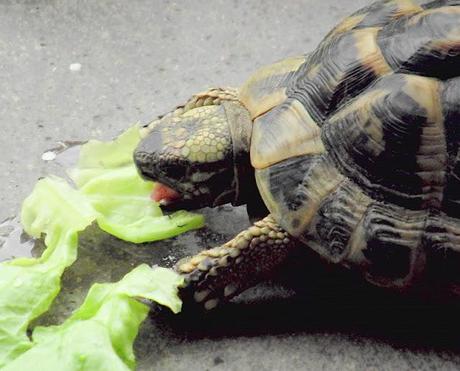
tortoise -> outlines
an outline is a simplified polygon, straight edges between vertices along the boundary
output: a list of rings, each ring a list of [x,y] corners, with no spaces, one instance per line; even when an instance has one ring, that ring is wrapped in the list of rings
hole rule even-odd
[[[460,0],[438,0],[420,4],[412,0],[376,1],[356,12],[336,26],[312,53],[288,58],[261,68],[238,89],[215,88],[193,96],[188,102],[143,128],[143,138],[134,154],[136,166],[143,177],[158,182],[152,196],[167,210],[213,207],[227,203],[246,206],[253,225],[221,246],[213,247],[178,262],[174,268],[187,279],[182,295],[210,310],[266,278],[296,249],[308,246],[329,262],[360,270],[364,278],[375,285],[402,290],[412,287],[431,269],[458,277],[460,250],[460,129],[455,126],[460,124]]]

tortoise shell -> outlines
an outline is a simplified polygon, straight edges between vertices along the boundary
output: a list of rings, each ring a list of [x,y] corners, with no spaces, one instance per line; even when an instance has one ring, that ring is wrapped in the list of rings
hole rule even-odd
[[[380,285],[404,287],[423,271],[428,261],[435,262],[446,257],[447,252],[460,253],[460,131],[456,125],[460,125],[460,1],[435,1],[422,5],[410,0],[378,1],[355,13],[332,30],[311,54],[288,59],[261,69],[244,84],[238,97],[248,109],[253,120],[251,159],[260,193],[268,209],[283,228],[332,262],[361,267],[369,280]]]

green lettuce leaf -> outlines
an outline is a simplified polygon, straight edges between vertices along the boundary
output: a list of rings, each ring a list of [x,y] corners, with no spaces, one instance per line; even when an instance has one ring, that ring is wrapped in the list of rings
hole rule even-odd
[[[113,140],[108,142],[104,142],[97,140],[90,140],[81,147],[77,168],[70,170],[69,174],[80,189],[88,182],[99,176],[104,174],[111,170],[126,166],[134,166],[133,155],[135,149],[141,139],[140,134],[139,127],[135,125],[124,132],[119,136]],[[142,182],[147,184],[151,188],[152,182]]]
[[[172,270],[161,268],[152,269],[145,264],[138,267],[129,273],[119,282],[110,284],[96,284],[92,286],[83,304],[62,325],[46,327],[37,327],[33,333],[34,347],[9,364],[4,370],[44,370],[48,371],[105,370],[124,370],[135,369],[135,357],[133,351],[133,343],[138,332],[139,326],[148,314],[149,307],[138,300],[139,298],[152,300],[167,306],[175,313],[179,312],[181,308],[181,302],[177,296],[177,287],[183,283],[183,279]]]
[[[65,180],[55,177],[44,178],[37,183],[30,196],[24,201],[21,213],[21,221],[25,231],[32,236],[38,238],[44,235],[46,248],[40,258],[22,258],[0,263],[0,368],[21,356],[21,366],[33,361],[29,355],[41,352],[47,352],[75,339],[81,339],[77,343],[92,342],[79,328],[94,328],[94,341],[110,342],[115,348],[117,355],[106,353],[107,359],[115,359],[110,369],[117,369],[116,362],[122,367],[133,367],[132,340],[137,332],[138,325],[144,317],[145,306],[134,300],[122,301],[135,296],[148,298],[169,306],[175,311],[179,310],[178,299],[171,299],[171,289],[156,289],[144,273],[135,273],[143,277],[146,286],[139,285],[139,281],[131,288],[122,283],[115,291],[119,294],[110,296],[106,304],[101,301],[93,322],[77,322],[62,333],[62,343],[57,340],[40,340],[48,330],[41,328],[36,335],[38,345],[34,346],[27,336],[26,332],[31,322],[49,309],[52,302],[60,290],[60,280],[64,270],[77,259],[78,233],[96,220],[102,229],[124,240],[135,242],[143,242],[167,238],[203,225],[203,216],[182,212],[163,217],[160,207],[149,199],[153,183],[142,180],[136,171],[132,156],[133,151],[140,139],[138,127],[133,127],[111,143],[91,141],[82,148],[78,167],[70,173],[80,190],[75,190]],[[89,295],[88,304],[76,313],[89,313],[86,309],[99,303],[99,299]],[[118,314],[114,318],[108,308],[120,306]],[[134,313],[132,319],[124,318],[123,308]],[[58,358],[49,357],[49,364],[54,361],[59,363]],[[108,312],[105,323],[99,316]],[[131,325],[123,325],[124,321],[132,321]],[[121,320],[113,321],[119,314]],[[127,341],[115,340],[117,336]],[[51,348],[43,348],[46,342]],[[122,296],[121,289],[127,290]],[[29,354],[23,359],[22,354]]]
[[[24,202],[21,217],[22,224],[27,233],[37,238],[46,233],[45,242],[47,248],[40,258],[20,258],[0,264],[0,368],[31,347],[31,343],[26,334],[27,328],[31,321],[47,311],[60,289],[60,278],[65,268],[73,263],[77,256],[78,232],[86,228],[96,218],[96,213],[85,197],[68,185],[64,180],[57,178],[46,178],[37,183],[32,193]]]
[[[95,140],[90,141],[82,147],[77,168],[71,170],[69,174],[74,182],[87,197],[93,206],[98,211],[97,222],[101,229],[121,239],[135,243],[139,243],[169,238],[192,229],[201,228],[204,224],[203,216],[184,211],[180,211],[164,217],[159,205],[151,200],[150,196],[154,183],[144,180],[139,176],[133,161],[133,152],[140,140],[139,127],[133,126],[113,141],[105,143]]]

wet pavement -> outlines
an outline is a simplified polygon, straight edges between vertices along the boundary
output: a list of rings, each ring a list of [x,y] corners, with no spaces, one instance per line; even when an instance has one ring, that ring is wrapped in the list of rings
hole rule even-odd
[[[368,1],[289,1],[285,2],[185,1],[114,1],[0,1],[0,206],[0,221],[17,214],[22,200],[30,191],[38,178],[49,173],[63,173],[54,161],[44,161],[41,156],[64,140],[73,142],[93,138],[108,139],[135,122],[146,122],[184,101],[192,94],[212,86],[238,86],[258,66],[313,49],[325,33],[344,16],[364,5]],[[399,370],[458,369],[460,364],[460,336],[458,320],[458,306],[421,298],[409,298],[369,287],[351,273],[325,265],[310,253],[303,251],[292,259],[289,269],[281,270],[274,280],[250,290],[232,303],[209,315],[187,314],[176,316],[155,309],[144,324],[136,343],[139,370]],[[208,227],[166,241],[137,245],[122,242],[92,227],[81,235],[79,260],[63,275],[63,289],[51,311],[38,322],[57,323],[79,305],[91,283],[117,280],[140,262],[170,266],[181,257],[205,247],[219,245],[249,224],[244,208],[204,209]],[[0,224],[0,258],[40,252],[40,243],[34,245],[16,228]]]

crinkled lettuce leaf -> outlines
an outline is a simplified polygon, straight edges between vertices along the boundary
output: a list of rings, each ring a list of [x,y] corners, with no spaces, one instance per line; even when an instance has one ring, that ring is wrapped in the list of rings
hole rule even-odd
[[[96,220],[102,229],[124,240],[135,242],[151,241],[170,237],[203,225],[203,216],[182,212],[163,216],[159,207],[149,198],[153,183],[144,181],[137,173],[132,157],[133,152],[140,139],[138,127],[133,127],[114,141],[107,143],[92,141],[82,147],[79,166],[70,173],[79,190],[72,188],[65,180],[55,177],[44,178],[37,183],[30,196],[24,201],[21,213],[21,219],[25,232],[39,239],[44,234],[46,248],[40,258],[22,258],[0,263],[0,368],[8,364],[11,369],[37,369],[38,365],[43,364],[43,369],[52,370],[53,361],[57,370],[62,370],[59,355],[71,345],[74,357],[79,357],[80,365],[91,364],[92,369],[104,369],[101,362],[112,360],[107,369],[120,369],[133,366],[132,343],[140,323],[145,316],[147,307],[132,298],[145,297],[169,306],[175,311],[179,310],[179,300],[172,294],[170,281],[162,282],[158,275],[154,277],[160,281],[154,283],[144,268],[139,269],[144,273],[135,273],[134,286],[125,286],[133,279],[129,276],[114,290],[96,285],[82,308],[60,327],[53,327],[57,337],[49,337],[49,331],[43,328],[37,329],[32,343],[26,333],[31,322],[49,309],[50,305],[60,290],[60,281],[63,271],[77,259],[78,233]],[[111,344],[116,354],[109,353],[109,346],[97,349],[102,356],[86,354],[83,348],[91,350],[91,344]],[[40,362],[33,354],[41,354]],[[80,320],[87,315],[88,321]]]
[[[47,311],[60,289],[60,278],[65,268],[73,263],[77,256],[78,232],[86,228],[97,217],[94,209],[84,196],[69,186],[64,180],[57,178],[44,178],[37,183],[31,195],[24,201],[21,217],[22,224],[26,232],[35,237],[45,234],[46,249],[40,258],[20,258],[5,262],[0,264],[0,368],[31,347],[31,343],[26,334],[28,326],[32,320]]]
[[[125,131],[112,141],[104,142],[95,139],[89,140],[86,144],[82,146],[78,163],[78,168],[83,169],[95,168],[112,169],[125,165],[129,165],[133,164],[133,153],[141,139],[139,125],[135,125]]]
[[[127,166],[134,166],[133,155],[135,149],[141,139],[140,134],[139,127],[135,125],[124,132],[119,136],[113,140],[108,142],[104,142],[97,140],[90,140],[80,148],[80,154],[76,168],[69,171],[69,174],[79,189],[87,183],[104,174],[111,170]],[[146,184],[145,186],[151,188],[151,182],[141,182]]]
[[[86,195],[93,206],[98,212],[97,222],[101,229],[121,239],[136,243],[159,240],[172,237],[189,230],[199,228],[204,225],[203,216],[183,211],[164,216],[158,204],[152,201],[150,196],[154,183],[142,179],[137,172],[133,159],[133,152],[140,140],[139,127],[135,126],[125,132],[113,141],[105,143],[95,140],[90,141],[82,147],[77,168],[70,170],[69,175],[82,192]]]
[[[26,352],[8,365],[4,370],[43,370],[50,371],[57,370],[61,371],[94,370],[124,370],[135,369],[135,357],[133,351],[133,343],[138,332],[139,326],[148,314],[149,307],[138,300],[139,298],[152,300],[167,306],[175,313],[179,312],[181,308],[181,302],[177,295],[177,287],[183,283],[183,278],[171,270],[162,268],[152,269],[144,264],[133,270],[117,283],[105,284],[93,284],[83,304],[62,325],[46,327],[37,327],[33,333],[34,347]]]

